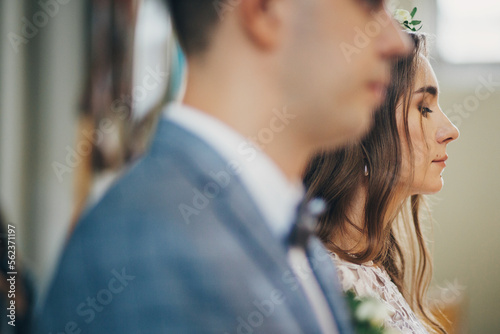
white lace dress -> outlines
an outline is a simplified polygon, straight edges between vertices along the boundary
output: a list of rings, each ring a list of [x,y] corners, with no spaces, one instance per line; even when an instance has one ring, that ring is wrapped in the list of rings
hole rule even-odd
[[[364,297],[372,297],[382,302],[387,308],[391,316],[385,322],[384,327],[399,331],[404,334],[429,334],[423,326],[414,313],[396,286],[391,280],[386,270],[381,267],[374,265],[372,261],[359,265],[342,260],[336,254],[332,253],[332,258],[336,266],[340,282],[344,291],[353,290],[357,296]]]

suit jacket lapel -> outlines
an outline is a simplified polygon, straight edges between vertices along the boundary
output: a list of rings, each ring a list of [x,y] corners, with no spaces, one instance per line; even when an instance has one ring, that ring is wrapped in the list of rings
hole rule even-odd
[[[307,254],[316,278],[326,297],[338,326],[340,333],[345,334],[352,333],[350,315],[347,304],[339,284],[335,267],[329,253],[326,250],[319,239],[314,237],[309,240]]]
[[[307,333],[321,333],[305,295],[288,263],[285,246],[273,236],[260,213],[241,183],[237,181],[232,183],[225,195],[228,196],[225,201],[219,201],[217,210],[222,222],[228,227],[239,240],[241,244],[254,259],[256,264],[261,267],[262,272],[266,275],[276,288],[284,293],[288,306],[301,326],[303,331]]]

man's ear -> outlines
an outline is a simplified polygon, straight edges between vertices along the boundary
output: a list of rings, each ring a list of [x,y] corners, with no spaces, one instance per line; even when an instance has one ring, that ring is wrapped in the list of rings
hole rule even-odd
[[[239,15],[243,28],[249,38],[259,47],[265,49],[272,49],[280,43],[284,32],[284,25],[287,13],[287,1],[279,0],[240,0]]]

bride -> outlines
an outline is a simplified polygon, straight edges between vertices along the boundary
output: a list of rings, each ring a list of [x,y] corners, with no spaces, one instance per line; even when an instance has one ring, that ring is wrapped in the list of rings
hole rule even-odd
[[[320,218],[318,234],[330,251],[344,290],[352,290],[356,295],[376,297],[386,305],[391,315],[385,322],[385,327],[398,330],[404,333],[446,333],[443,327],[436,319],[426,304],[425,296],[432,273],[431,258],[422,233],[420,211],[424,195],[438,192],[443,186],[442,174],[448,157],[446,153],[447,145],[458,138],[459,132],[442,111],[438,103],[439,91],[437,80],[427,57],[426,38],[422,33],[409,32],[415,44],[414,53],[396,61],[393,67],[391,81],[385,101],[375,115],[374,128],[362,142],[336,152],[321,152],[312,159],[305,174],[304,180],[310,198],[321,197],[327,202],[328,209]]]

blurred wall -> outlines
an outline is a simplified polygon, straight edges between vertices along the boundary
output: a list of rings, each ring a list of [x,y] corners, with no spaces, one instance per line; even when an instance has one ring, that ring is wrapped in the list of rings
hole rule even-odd
[[[33,95],[29,112],[37,121],[33,126],[36,130],[37,134],[32,147],[35,156],[30,173],[32,187],[30,202],[30,212],[27,222],[31,228],[30,240],[32,245],[28,252],[33,260],[33,267],[38,276],[41,285],[45,284],[58,256],[59,251],[65,238],[73,206],[73,173],[69,172],[59,179],[54,169],[54,162],[67,164],[68,149],[75,148],[76,124],[86,61],[87,54],[85,49],[84,30],[86,26],[86,1],[65,1],[68,3],[61,6],[39,36],[36,56],[31,58],[37,69],[31,91]],[[40,10],[38,2],[33,1],[30,8],[32,14]]]
[[[445,186],[442,192],[435,196],[436,202],[433,215],[436,221],[435,232],[435,283],[449,290],[445,298],[453,298],[454,294],[461,292],[465,293],[468,312],[469,333],[491,334],[500,332],[500,307],[498,303],[500,299],[500,230],[500,172],[500,65],[468,69],[440,66],[436,66],[442,90],[441,106],[458,126],[461,132],[460,140],[449,145],[448,153],[450,157],[448,165],[444,174]],[[491,95],[483,100],[476,97],[476,88],[484,86],[482,82],[490,79],[496,83],[496,87],[491,87]],[[488,91],[483,87],[480,95]],[[479,101],[476,108],[474,101]]]
[[[441,89],[440,102],[441,108],[458,127],[461,133],[459,140],[450,144],[447,149],[449,156],[448,165],[443,175],[445,186],[439,194],[431,197],[434,226],[434,241],[431,246],[434,250],[434,279],[433,286],[438,298],[446,302],[462,301],[465,308],[464,313],[460,315],[465,325],[461,333],[494,334],[500,332],[500,307],[497,303],[500,299],[500,244],[500,156],[500,64],[466,65],[451,65],[442,60],[436,50],[435,41],[430,44],[432,61]],[[400,1],[400,8],[410,9],[417,5],[418,11],[417,17],[423,21],[424,26],[423,30],[435,38],[436,30],[437,8],[435,0],[422,0],[418,1]]]
[[[72,178],[71,171],[59,180],[53,168],[53,162],[65,162],[68,148],[74,147],[77,110],[81,88],[86,55],[84,48],[84,34],[86,1],[55,1],[43,2],[27,1],[1,1],[1,18],[2,24],[1,47],[2,61],[0,70],[2,74],[1,91],[1,143],[0,160],[1,200],[9,222],[19,225],[19,243],[18,254],[24,255],[24,261],[29,265],[38,283],[44,285],[54,265],[65,236],[73,205]],[[22,43],[11,43],[15,34]]]
[[[0,31],[1,35],[0,44],[0,148],[0,203],[6,219],[9,223],[23,221],[23,215],[22,204],[23,192],[21,185],[22,181],[22,174],[17,171],[22,169],[22,162],[25,156],[22,150],[25,130],[23,126],[25,104],[22,98],[22,94],[25,90],[25,79],[24,60],[25,54],[22,49],[16,51],[12,49],[7,36],[12,27],[17,25],[16,19],[23,14],[23,1],[2,1],[0,5]]]

